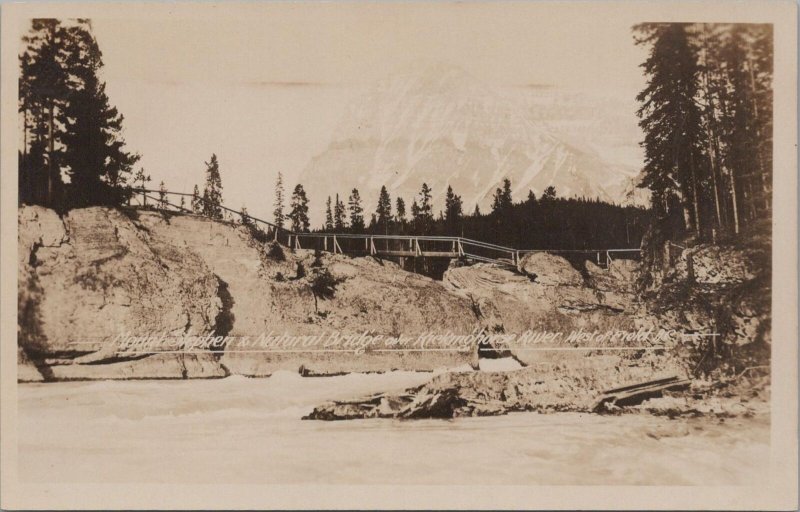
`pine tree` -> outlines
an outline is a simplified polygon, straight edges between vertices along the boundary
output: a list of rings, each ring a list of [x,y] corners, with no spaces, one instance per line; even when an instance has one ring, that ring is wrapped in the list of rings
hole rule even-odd
[[[138,183],[141,191],[142,197],[142,205],[146,206],[147,202],[146,193],[144,190],[146,189],[146,183],[151,181],[152,179],[150,175],[145,174],[145,170],[141,166],[134,176],[134,183]]]
[[[421,234],[426,235],[431,232],[433,224],[432,195],[430,187],[425,183],[423,183],[419,195],[419,203],[417,207],[417,214],[415,217],[416,230]],[[412,216],[414,208],[412,204]]]
[[[20,195],[26,200],[51,205],[60,197],[67,200],[66,206],[113,205],[126,201],[132,192],[128,183],[133,167],[140,156],[126,151],[122,131],[123,117],[109,103],[104,84],[98,76],[103,64],[100,50],[91,32],[91,23],[84,19],[71,20],[68,25],[53,19],[33,19],[30,33],[23,38],[26,48],[21,57],[20,96],[20,111],[23,117],[24,137],[20,183],[25,189]],[[69,178],[69,186],[65,187],[61,177],[62,169]],[[69,193],[63,198],[62,191]]]
[[[350,226],[353,232],[358,233],[363,232],[365,227],[363,215],[363,210],[360,197],[358,190],[355,187],[352,191],[348,201],[349,214],[350,218]]]
[[[210,161],[205,163],[206,167],[206,181],[203,196],[203,214],[213,219],[219,220],[223,220],[222,199],[222,185],[218,159],[216,155],[212,154]]]
[[[728,149],[724,159],[725,166],[730,169],[731,195],[737,218],[737,225],[754,219],[769,208],[769,190],[771,179],[771,170],[767,169],[765,154],[765,140],[771,141],[771,132],[767,138],[762,133],[769,123],[764,121],[759,112],[759,88],[756,84],[756,60],[746,39],[752,39],[744,25],[734,25],[720,51],[726,71],[726,77],[729,85],[725,103],[727,116],[723,121],[726,127],[723,138]],[[761,103],[762,111],[769,107]],[[771,70],[766,74],[771,77]],[[771,63],[766,65],[771,68]]]
[[[421,213],[420,207],[418,205],[416,199],[413,199],[411,207],[411,212],[412,228],[415,233],[419,233],[422,222],[420,219]]]
[[[546,188],[545,189],[542,195],[542,200],[552,200],[556,198],[557,196],[557,192],[555,187],[551,185]]]
[[[375,226],[379,231],[388,232],[389,223],[391,219],[391,199],[385,186],[382,186],[379,195],[379,197],[375,215],[376,218],[375,222]]]
[[[497,188],[494,194],[492,208],[493,212],[502,215],[507,214],[513,203],[511,191],[511,181],[506,177],[503,181],[503,188]]]
[[[340,195],[336,194],[334,209],[334,229],[338,232],[340,232],[347,228],[347,225],[345,217],[345,207],[343,202],[339,200],[339,196]]]
[[[63,119],[63,111],[69,91],[68,86],[69,78],[63,56],[63,43],[66,39],[66,30],[57,19],[33,19],[30,32],[22,38],[26,45],[26,49],[20,58],[21,72],[19,83],[20,110],[24,118],[24,144],[20,174],[21,198],[26,202],[48,205],[52,205],[63,184],[58,171],[60,164],[60,150],[56,142],[60,137],[58,126]]]
[[[284,194],[282,173],[279,171],[277,178],[275,189],[275,196],[273,216],[275,225],[279,228],[283,228],[285,219],[284,212]]]
[[[639,110],[640,124],[645,133],[643,145],[645,152],[644,176],[640,185],[652,191],[653,205],[659,215],[671,215],[675,209],[673,204],[679,203],[682,209],[685,229],[700,237],[704,226],[701,216],[701,204],[703,200],[702,149],[705,145],[703,140],[700,108],[696,102],[699,83],[699,71],[696,48],[690,43],[687,24],[677,23],[648,23],[634,27],[638,34],[637,44],[650,46],[650,51],[647,59],[642,66],[648,79],[647,86],[636,98],[642,105]]]
[[[455,194],[451,186],[448,186],[446,193],[444,218],[450,231],[452,232],[457,229],[458,224],[462,217],[463,213],[462,209],[463,209],[462,201],[460,196]]]
[[[291,209],[288,216],[292,224],[292,231],[297,232],[308,232],[310,224],[308,216],[308,200],[305,192],[301,184],[297,184],[292,194]]]
[[[199,194],[199,187],[195,184],[193,190],[191,204],[191,208],[193,213],[198,214],[202,213],[203,209],[202,204],[203,204]]]
[[[331,232],[334,228],[334,222],[332,209],[331,198],[329,195],[326,202],[326,216],[325,220],[324,229]]]
[[[401,226],[405,226],[407,222],[406,213],[406,208],[404,200],[400,197],[396,197],[396,217],[397,221]]]
[[[110,103],[105,91],[105,83],[101,82],[98,75],[103,65],[100,49],[90,30],[90,22],[84,21],[67,28],[67,39],[66,65],[69,70],[71,88],[64,110],[64,132],[61,138],[64,148],[62,162],[70,179],[69,192],[71,204],[77,206],[104,204],[110,205],[119,204],[128,198],[131,192],[128,181],[139,155],[125,152],[122,134],[123,117]]]

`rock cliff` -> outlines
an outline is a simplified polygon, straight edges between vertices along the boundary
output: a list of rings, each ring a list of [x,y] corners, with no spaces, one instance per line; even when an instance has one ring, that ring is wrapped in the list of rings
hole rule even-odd
[[[75,209],[61,218],[53,211],[38,207],[21,207],[19,214],[19,286],[18,291],[20,366],[20,379],[190,378],[219,377],[231,374],[262,376],[282,369],[317,374],[400,369],[423,370],[477,363],[475,351],[416,352],[412,351],[320,352],[281,351],[257,352],[236,344],[242,336],[256,336],[266,333],[299,335],[332,332],[355,335],[367,331],[388,336],[442,331],[469,332],[479,325],[468,300],[449,293],[439,282],[403,271],[392,263],[327,254],[315,256],[312,251],[277,249],[284,257],[270,256],[271,247],[256,240],[246,227],[213,221],[199,216],[103,208]],[[117,338],[121,332],[141,336],[153,333],[171,336],[211,334],[231,338],[231,343],[210,353],[120,353]],[[313,288],[315,277],[324,272],[335,282],[335,292],[319,295]]]

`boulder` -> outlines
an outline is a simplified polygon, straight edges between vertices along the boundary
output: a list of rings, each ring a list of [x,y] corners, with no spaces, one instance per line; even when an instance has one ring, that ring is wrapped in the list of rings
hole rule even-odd
[[[544,252],[528,253],[521,258],[518,264],[518,270],[530,277],[532,281],[538,284],[553,286],[563,285],[572,286],[579,286],[583,283],[583,279],[580,273],[565,259],[559,256]]]
[[[465,416],[483,416],[500,415],[516,411],[555,412],[559,411],[592,412],[599,398],[605,390],[648,381],[680,373],[682,369],[671,360],[648,358],[631,360],[618,356],[595,356],[562,361],[557,364],[527,368],[508,372],[456,372],[441,374],[424,385],[396,394],[379,394],[361,399],[329,402],[316,407],[305,419],[334,420],[365,418],[451,418]]]

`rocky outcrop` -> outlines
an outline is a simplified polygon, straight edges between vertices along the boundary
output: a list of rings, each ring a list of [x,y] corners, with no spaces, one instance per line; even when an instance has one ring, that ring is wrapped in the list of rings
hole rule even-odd
[[[690,280],[701,285],[723,285],[740,284],[755,278],[763,268],[754,257],[753,253],[743,248],[728,247],[715,245],[701,245],[686,250],[682,252],[675,266],[673,279],[682,280]]]
[[[675,348],[699,371],[721,374],[740,372],[749,367],[768,365],[770,357],[772,304],[771,297],[771,243],[760,228],[756,233],[745,234],[733,244],[701,244],[689,247],[676,256],[674,265],[656,272],[664,276],[657,285],[648,287],[643,294],[647,319],[667,329],[678,329],[689,334]]]
[[[20,210],[20,274],[18,303],[20,308],[19,345],[40,367],[47,366],[48,379],[88,378],[97,371],[88,367],[106,362],[126,366],[125,373],[145,378],[182,377],[182,371],[166,372],[150,358],[137,354],[120,355],[114,340],[122,333],[144,332],[177,335],[194,326],[207,331],[212,329],[220,304],[217,297],[218,281],[199,258],[168,244],[152,244],[147,232],[140,230],[118,210],[100,207],[72,210],[62,220],[52,211],[37,207],[25,207]]]
[[[348,346],[339,350],[254,350],[240,339],[265,334],[307,335],[325,332],[354,335],[367,331],[389,337],[401,334],[412,337],[424,333],[470,333],[478,324],[469,300],[451,294],[437,281],[402,271],[397,265],[372,259],[326,254],[316,257],[312,251],[283,249],[286,258],[270,257],[270,247],[258,242],[245,227],[189,215],[175,215],[152,211],[91,208],[72,210],[62,219],[51,210],[24,206],[19,212],[19,344],[22,354],[50,379],[218,377],[236,373],[251,376],[268,375],[277,370],[302,371],[307,374],[332,374],[357,371],[424,370],[478,363],[476,350],[421,352],[417,350],[391,350],[386,344],[374,343],[363,354]],[[200,335],[228,336],[229,342],[212,353],[133,353],[121,350],[115,338],[122,332],[137,336],[163,334],[167,336]],[[330,293],[315,291],[316,280],[323,274],[334,280]]]
[[[437,368],[477,363],[475,352],[420,352],[412,350],[392,350],[384,344],[375,343],[363,354],[337,346],[327,348],[316,346],[313,350],[255,352],[241,342],[242,336],[255,337],[266,334],[318,335],[322,333],[338,333],[344,336],[361,334],[367,331],[389,337],[403,334],[411,337],[429,332],[470,332],[477,325],[468,301],[451,295],[435,280],[403,271],[395,264],[369,258],[355,258],[327,253],[316,255],[310,250],[282,250],[284,258],[269,257],[269,248],[255,240],[246,228],[194,216],[165,216],[156,212],[141,212],[138,220],[151,234],[154,239],[177,244],[198,255],[225,284],[231,298],[229,312],[231,341],[220,360],[231,373],[253,376],[268,375],[277,370],[303,371],[309,374],[326,374],[358,371],[386,371],[394,369],[432,370]],[[326,295],[314,292],[314,281],[325,272],[335,281],[335,290]]]
[[[681,370],[677,367],[665,364],[669,359],[646,358],[634,361],[613,354],[568,360],[555,364],[507,372],[466,372],[441,374],[423,385],[398,394],[381,394],[354,400],[329,402],[316,407],[305,419],[333,420],[363,418],[450,418],[464,416],[480,416],[499,415],[515,411],[555,412],[559,411],[592,412],[604,390],[659,378]]]
[[[521,258],[518,266],[518,270],[529,277],[531,281],[539,284],[553,286],[563,285],[564,286],[581,286],[583,283],[583,279],[580,273],[565,259],[559,256],[545,252],[536,252],[527,254]]]
[[[522,333],[527,331],[572,333],[580,330],[606,332],[616,330],[634,330],[637,326],[634,314],[638,307],[634,302],[633,295],[624,291],[626,285],[622,284],[607,289],[587,286],[579,272],[565,260],[557,256],[535,253],[535,257],[527,259],[527,263],[519,265],[526,274],[516,273],[496,266],[484,264],[449,269],[443,276],[443,284],[455,294],[468,298],[484,327],[491,332]],[[540,344],[537,350],[510,350],[523,363],[531,364],[545,360],[551,360],[554,355],[543,350],[548,344]],[[613,275],[606,275],[607,282],[618,281]],[[542,273],[534,277],[537,269]],[[539,275],[547,276],[541,281]],[[597,272],[608,273],[598,268]]]

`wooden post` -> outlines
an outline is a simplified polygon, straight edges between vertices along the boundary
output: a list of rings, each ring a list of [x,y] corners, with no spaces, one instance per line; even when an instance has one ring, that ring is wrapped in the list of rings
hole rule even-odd
[[[337,248],[338,244],[337,242],[336,235],[333,235],[333,253],[336,254],[337,254]]]
[[[326,235],[324,238],[324,251],[326,252],[328,251],[328,247],[327,242],[328,242],[328,238]]]

